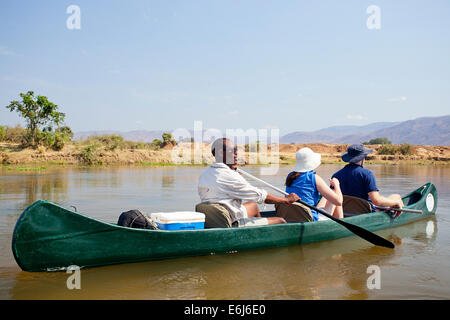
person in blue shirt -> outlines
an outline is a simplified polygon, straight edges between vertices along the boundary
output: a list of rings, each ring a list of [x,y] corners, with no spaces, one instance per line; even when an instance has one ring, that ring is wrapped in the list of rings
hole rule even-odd
[[[373,205],[378,206],[398,208],[402,208],[404,204],[400,195],[397,194],[393,194],[387,197],[384,197],[380,195],[373,172],[363,167],[364,160],[373,150],[364,148],[363,144],[354,144],[348,147],[347,151],[342,154],[342,160],[349,163],[346,166],[334,174],[331,178],[337,178],[340,183],[342,193],[345,195],[361,198],[368,201]]]
[[[296,164],[293,171],[286,177],[286,193],[296,193],[301,199],[309,204],[317,207],[323,209],[337,218],[343,218],[342,204],[343,198],[340,188],[339,180],[336,178],[330,180],[330,186],[314,171],[321,163],[321,155],[312,151],[311,149],[306,147],[299,150],[296,154]],[[314,221],[318,221],[320,216],[315,210],[311,210]],[[320,194],[323,198],[319,201]]]

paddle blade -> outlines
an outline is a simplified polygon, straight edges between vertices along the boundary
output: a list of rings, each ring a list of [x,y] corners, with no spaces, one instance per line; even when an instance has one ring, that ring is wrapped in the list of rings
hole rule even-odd
[[[395,246],[393,243],[371,232],[360,227],[343,221],[339,221],[340,224],[356,235],[357,235],[369,242],[375,245],[393,249]]]

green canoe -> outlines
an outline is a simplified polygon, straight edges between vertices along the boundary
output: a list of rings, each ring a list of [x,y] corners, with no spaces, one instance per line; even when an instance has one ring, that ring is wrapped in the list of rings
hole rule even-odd
[[[21,269],[27,271],[48,271],[63,270],[72,265],[88,267],[182,257],[236,252],[293,245],[333,239],[350,236],[353,234],[340,225],[330,220],[314,222],[296,223],[238,228],[226,228],[174,231],[133,229],[99,221],[44,200],[39,200],[27,207],[18,220],[15,227],[12,242],[13,255]],[[357,215],[343,219],[348,222],[372,231],[403,225],[435,214],[438,196],[435,186],[431,183],[427,183],[403,198],[406,208],[423,210],[423,214],[404,212],[400,217],[393,219],[390,213],[381,211],[374,213]]]

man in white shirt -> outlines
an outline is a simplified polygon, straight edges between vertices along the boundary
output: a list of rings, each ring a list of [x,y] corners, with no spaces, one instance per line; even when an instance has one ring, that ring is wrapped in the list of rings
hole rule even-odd
[[[237,149],[231,140],[224,138],[219,138],[212,145],[212,153],[217,161],[202,173],[199,179],[198,190],[202,203],[213,204],[219,204],[226,208],[230,215],[231,221],[240,227],[245,226],[287,223],[282,217],[261,218],[257,203],[262,204],[292,203],[300,199],[296,194],[292,193],[285,197],[276,196],[268,193],[264,190],[253,186],[248,182],[235,170],[237,166]]]

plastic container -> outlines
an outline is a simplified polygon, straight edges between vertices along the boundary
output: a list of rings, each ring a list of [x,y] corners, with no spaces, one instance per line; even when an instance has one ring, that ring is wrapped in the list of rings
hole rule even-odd
[[[185,230],[204,229],[205,215],[199,212],[189,212],[168,212],[152,213],[150,216],[152,221],[156,223],[160,229],[165,230]]]

